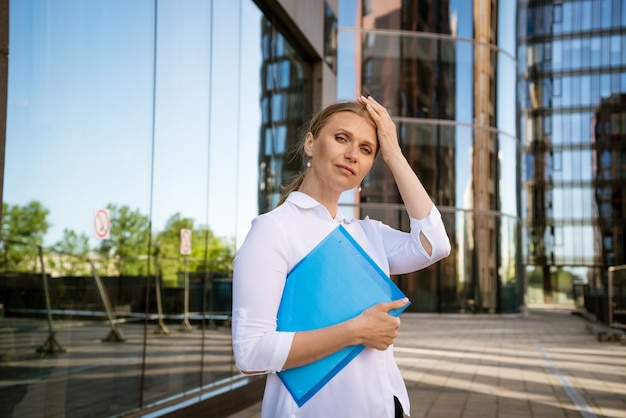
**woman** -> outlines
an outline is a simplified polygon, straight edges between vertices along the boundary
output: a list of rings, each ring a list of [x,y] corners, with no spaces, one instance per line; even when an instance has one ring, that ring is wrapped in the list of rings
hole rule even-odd
[[[233,348],[238,369],[247,374],[268,373],[261,415],[267,418],[292,417],[394,417],[409,413],[409,401],[405,386],[393,356],[392,346],[401,321],[387,312],[404,306],[408,301],[404,299],[375,305],[354,318],[339,324],[316,330],[297,332],[277,332],[276,317],[287,275],[291,269],[340,223],[387,274],[404,274],[426,267],[447,256],[450,251],[450,244],[438,211],[402,153],[398,142],[396,128],[386,109],[372,98],[363,96],[352,102],[339,102],[326,107],[310,122],[301,146],[307,167],[304,173],[291,185],[277,208],[254,219],[251,228],[235,259],[233,286]],[[378,152],[391,170],[411,221],[411,233],[399,231],[371,219],[349,220],[344,218],[338,206],[339,197],[343,192],[357,187],[371,168]],[[275,372],[310,363],[346,347],[361,344],[367,347],[306,403],[299,408]]]

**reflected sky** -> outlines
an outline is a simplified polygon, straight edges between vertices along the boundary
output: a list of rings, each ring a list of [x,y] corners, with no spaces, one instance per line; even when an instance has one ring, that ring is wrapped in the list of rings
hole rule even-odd
[[[23,205],[32,200],[40,200],[50,211],[49,219],[52,225],[46,237],[45,246],[60,240],[64,227],[92,236],[92,218],[95,210],[109,204],[126,205],[152,216],[154,229],[162,229],[169,217],[178,212],[212,228],[217,235],[242,238],[256,212],[258,133],[259,120],[260,13],[252,2],[161,1],[155,21],[155,2],[151,0],[98,2],[66,0],[20,0],[10,2],[10,55],[4,202],[13,205]]]

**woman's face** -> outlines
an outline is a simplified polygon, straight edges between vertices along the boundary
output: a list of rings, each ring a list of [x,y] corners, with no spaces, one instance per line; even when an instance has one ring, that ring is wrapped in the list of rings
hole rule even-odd
[[[315,139],[310,132],[305,141],[305,152],[310,158],[311,166],[308,170],[307,176],[312,175],[324,186],[338,192],[342,192],[357,187],[371,168],[376,154],[377,144],[376,129],[374,124],[369,118],[360,116],[350,111],[344,111],[334,114]]]

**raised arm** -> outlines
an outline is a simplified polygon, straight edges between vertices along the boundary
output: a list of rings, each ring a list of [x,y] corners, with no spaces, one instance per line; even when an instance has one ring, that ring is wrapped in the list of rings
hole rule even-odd
[[[381,156],[391,171],[409,216],[418,220],[428,217],[433,206],[433,202],[403,154],[398,142],[397,129],[386,108],[371,97],[360,96],[359,101],[365,105],[376,125]],[[431,255],[432,249],[431,244],[422,233],[419,238],[427,252]]]

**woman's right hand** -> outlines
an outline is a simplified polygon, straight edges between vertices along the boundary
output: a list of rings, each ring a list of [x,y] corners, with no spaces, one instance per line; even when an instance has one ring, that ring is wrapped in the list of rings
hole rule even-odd
[[[365,310],[358,316],[353,319],[361,343],[366,347],[381,350],[386,350],[394,341],[398,334],[398,330],[400,326],[400,319],[387,313],[390,311],[401,308],[408,303],[408,298],[388,302],[381,302]]]

